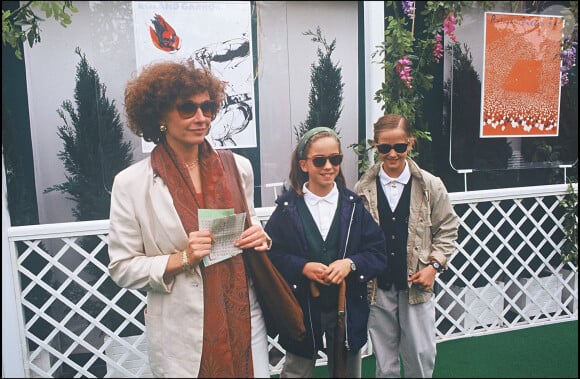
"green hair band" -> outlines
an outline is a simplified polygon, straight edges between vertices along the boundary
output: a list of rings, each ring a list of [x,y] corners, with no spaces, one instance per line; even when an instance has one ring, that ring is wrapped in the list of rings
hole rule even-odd
[[[337,133],[333,129],[326,127],[315,127],[315,128],[308,130],[301,138],[298,144],[296,156],[298,160],[306,159],[305,154],[304,156],[306,146],[312,137],[318,134],[323,133],[328,133],[338,138]]]

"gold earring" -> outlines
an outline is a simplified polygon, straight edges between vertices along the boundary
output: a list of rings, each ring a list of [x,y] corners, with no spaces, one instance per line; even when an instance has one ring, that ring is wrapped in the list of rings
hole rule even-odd
[[[167,127],[166,126],[162,124],[162,125],[159,126],[159,130],[163,133],[165,133],[167,131]]]

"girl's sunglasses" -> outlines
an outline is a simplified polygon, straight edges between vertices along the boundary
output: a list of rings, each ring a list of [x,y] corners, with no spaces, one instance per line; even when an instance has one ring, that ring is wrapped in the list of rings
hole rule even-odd
[[[214,102],[210,101],[206,101],[200,104],[195,103],[191,101],[186,101],[186,102],[176,105],[176,108],[181,118],[185,119],[193,117],[197,112],[200,108],[205,117],[213,117],[215,114],[216,107]]]
[[[386,154],[390,152],[392,148],[393,149],[398,153],[404,153],[407,149],[409,143],[399,143],[394,145],[386,144],[382,144],[376,145],[378,151],[382,154]]]
[[[337,154],[339,155],[334,155],[326,157],[324,156],[318,156],[306,159],[311,159],[315,167],[316,167],[320,168],[325,166],[328,159],[333,166],[337,166],[340,165],[343,159],[343,155],[341,154]]]

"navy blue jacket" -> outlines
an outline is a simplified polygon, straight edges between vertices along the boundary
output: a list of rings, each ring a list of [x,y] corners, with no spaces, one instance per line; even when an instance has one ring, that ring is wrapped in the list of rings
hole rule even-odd
[[[357,353],[367,341],[367,328],[369,309],[367,298],[367,282],[385,269],[387,264],[387,257],[383,232],[363,205],[359,196],[342,186],[338,186],[340,196],[339,243],[338,259],[349,258],[356,264],[356,271],[352,271],[346,278],[346,307],[345,311],[346,327],[346,337],[350,352]],[[321,311],[310,293],[310,279],[303,275],[302,271],[310,256],[304,230],[296,205],[298,196],[293,189],[277,197],[277,206],[265,226],[265,230],[273,241],[272,247],[268,254],[271,260],[289,284],[302,308],[307,333],[305,339],[301,342],[280,339],[279,342],[286,351],[311,359],[323,346],[321,323]]]

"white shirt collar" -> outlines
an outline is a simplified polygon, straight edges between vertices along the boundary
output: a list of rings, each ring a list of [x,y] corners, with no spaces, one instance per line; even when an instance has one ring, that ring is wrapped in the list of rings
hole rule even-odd
[[[308,181],[303,186],[302,190],[304,194],[304,198],[306,202],[310,205],[315,205],[322,201],[332,204],[336,204],[338,200],[338,196],[339,194],[336,183],[333,183],[333,187],[331,191],[327,195],[323,197],[318,196],[311,192],[307,187]]]
[[[323,239],[326,240],[331,225],[338,206],[339,192],[336,183],[333,183],[333,188],[326,196],[320,197],[309,191],[305,183],[302,188],[304,195],[304,199],[310,213],[314,220]]]
[[[410,181],[411,175],[410,170],[408,166],[408,164],[405,160],[405,166],[402,173],[401,174],[398,178],[392,178],[386,174],[382,167],[379,171],[379,175],[382,187],[388,185],[392,182],[396,182],[405,185]]]

